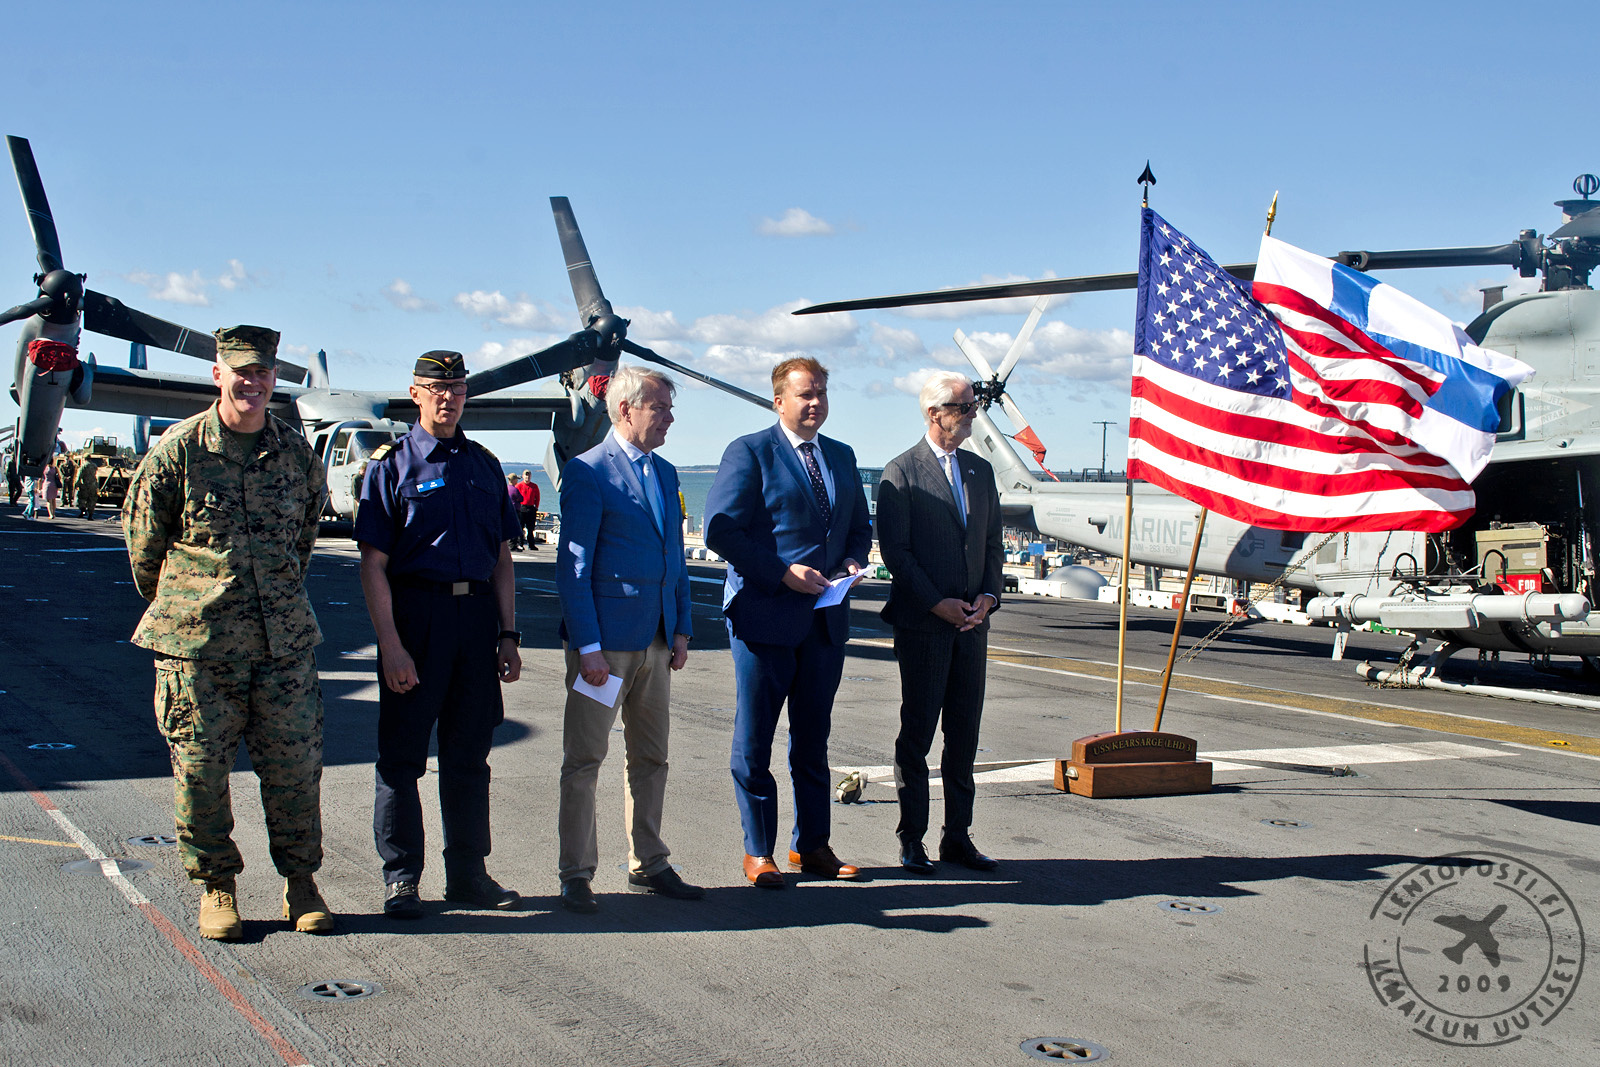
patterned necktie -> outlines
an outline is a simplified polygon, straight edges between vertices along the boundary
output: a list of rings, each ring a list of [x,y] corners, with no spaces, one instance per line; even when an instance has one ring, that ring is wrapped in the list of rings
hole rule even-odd
[[[799,446],[803,456],[815,498],[819,507],[825,528],[831,525],[831,508],[825,484],[817,461],[814,454],[815,446],[813,442],[803,442]]]
[[[953,454],[946,453],[941,456],[945,470],[946,475],[950,482],[960,521],[964,527],[967,521],[964,493],[960,478],[960,473]]]
[[[664,532],[664,499],[653,470],[653,465],[647,453],[640,460],[640,471],[641,479],[658,531]]]

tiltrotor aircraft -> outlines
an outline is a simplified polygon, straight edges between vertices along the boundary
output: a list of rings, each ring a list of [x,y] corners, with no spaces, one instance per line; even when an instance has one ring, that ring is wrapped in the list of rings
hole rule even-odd
[[[0,325],[25,318],[19,337],[11,395],[21,410],[10,449],[23,475],[38,475],[52,454],[65,407],[134,414],[136,445],[142,452],[148,434],[205,409],[218,395],[211,378],[160,373],[146,369],[146,346],[213,361],[216,354],[213,336],[148,315],[84,286],[85,276],[66,270],[58,234],[29,143],[21,137],[6,138],[38,254],[37,298],[0,313]],[[672,362],[627,338],[628,321],[616,315],[603,294],[567,197],[552,197],[551,205],[583,329],[545,349],[470,375],[463,425],[472,430],[553,430],[544,465],[555,485],[566,460],[599,442],[610,427],[604,402],[594,387],[614,370],[622,351],[666,367],[769,409],[771,401]],[[306,368],[282,361],[272,403],[274,413],[300,427],[328,468],[330,517],[352,518],[366,459],[377,446],[406,432],[418,409],[407,394],[333,388],[323,351]],[[92,354],[77,355],[83,329],[131,342],[130,367],[98,366]],[[566,395],[507,394],[499,390],[558,374]]]
[[[1465,329],[1475,342],[1531,364],[1538,373],[1506,398],[1493,459],[1476,481],[1477,512],[1465,525],[1440,534],[1402,532],[1319,535],[1263,529],[1211,515],[1202,536],[1196,570],[1254,582],[1277,582],[1315,594],[1307,613],[1340,626],[1369,621],[1440,639],[1438,649],[1412,680],[1431,681],[1448,656],[1463,647],[1499,652],[1600,657],[1600,619],[1588,621],[1589,606],[1597,602],[1595,545],[1600,529],[1600,294],[1588,286],[1600,258],[1600,178],[1584,174],[1573,185],[1580,198],[1558,201],[1564,224],[1545,237],[1526,229],[1512,242],[1494,246],[1340,253],[1332,258],[1359,270],[1504,264],[1543,281],[1538,292],[1505,300],[1497,289],[1486,290],[1483,310]],[[997,401],[1007,410],[1025,443],[1036,445],[1005,386],[1041,310],[1037,307],[1003,361],[993,370],[958,331],[956,340],[980,375],[973,388],[982,405],[968,446],[993,463],[1009,522],[1110,555],[1122,554],[1124,485],[1048,482],[1030,470],[988,413]],[[1133,492],[1132,563],[1184,569],[1194,540],[1199,507],[1165,491],[1140,483]],[[827,303],[799,310],[797,314],[1137,288],[1137,274],[1127,273],[1011,283]],[[1225,268],[1245,280],[1253,276],[1254,263]]]

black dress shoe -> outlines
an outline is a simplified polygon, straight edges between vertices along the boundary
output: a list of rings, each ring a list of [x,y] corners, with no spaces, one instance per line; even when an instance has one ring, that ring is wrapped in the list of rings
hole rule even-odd
[[[444,899],[450,902],[469,904],[477,908],[507,910],[516,907],[520,900],[520,894],[501,885],[486,873],[477,873],[464,880],[447,882]]]
[[[673,868],[668,867],[652,875],[629,873],[628,878],[629,891],[639,893],[652,893],[680,900],[696,900],[704,898],[705,890],[701,887],[685,883]]]
[[[596,914],[600,909],[587,878],[573,878],[563,882],[561,888],[561,902],[564,909],[578,914]]]
[[[936,866],[930,859],[921,839],[902,838],[899,859],[900,865],[906,870],[919,875],[931,875],[936,873]]]
[[[418,884],[414,881],[401,881],[386,885],[386,896],[383,907],[385,916],[395,919],[420,919],[423,915],[423,910],[418,891]]]
[[[939,860],[947,862],[951,862],[972,870],[987,871],[996,869],[999,865],[998,861],[981,853],[967,836],[963,835],[959,837],[947,837],[942,839],[939,849]]]

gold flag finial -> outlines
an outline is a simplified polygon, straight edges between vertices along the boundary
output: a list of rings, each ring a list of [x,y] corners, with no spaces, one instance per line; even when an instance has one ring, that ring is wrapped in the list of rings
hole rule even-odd
[[[1267,216],[1265,234],[1270,236],[1271,230],[1276,214],[1276,208],[1279,192],[1275,191]]]

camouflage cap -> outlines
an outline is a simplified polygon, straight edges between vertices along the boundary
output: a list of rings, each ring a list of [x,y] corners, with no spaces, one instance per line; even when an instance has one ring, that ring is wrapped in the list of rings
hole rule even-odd
[[[417,359],[413,371],[415,377],[448,380],[465,378],[467,374],[463,355],[458,352],[443,350],[434,350],[425,353]]]
[[[249,325],[241,325],[218,329],[214,333],[218,358],[232,368],[239,369],[253,364],[271,368],[276,366],[276,354],[280,337],[278,332],[264,327]]]

